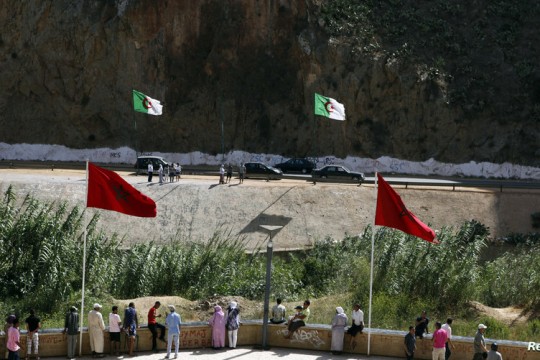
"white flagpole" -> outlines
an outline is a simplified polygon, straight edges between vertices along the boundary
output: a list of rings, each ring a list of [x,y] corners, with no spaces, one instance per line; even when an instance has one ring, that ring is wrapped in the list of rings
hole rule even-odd
[[[369,299],[368,322],[368,337],[367,352],[367,356],[371,355],[370,354],[370,348],[371,332],[372,328],[371,325],[372,303],[373,274],[374,270],[374,253],[375,227],[375,213],[373,219],[373,224],[371,242],[371,250],[370,273],[370,282]],[[375,193],[376,203],[375,210],[377,205],[377,196],[378,180],[377,171],[375,171],[374,187]]]
[[[79,356],[82,356],[82,348],[83,328],[84,310],[85,288],[85,278],[86,256],[86,251],[87,229],[87,210],[88,188],[88,165],[89,161],[87,158],[86,163],[86,203],[84,211],[83,224],[84,224],[83,243],[82,281],[81,309],[80,312],[80,328],[79,351]]]

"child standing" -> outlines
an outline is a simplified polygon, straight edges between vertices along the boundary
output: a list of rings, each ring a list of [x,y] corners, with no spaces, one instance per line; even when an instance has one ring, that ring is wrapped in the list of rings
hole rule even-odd
[[[12,327],[8,328],[8,339],[7,346],[9,354],[8,356],[8,360],[19,360],[20,339],[19,324],[19,320],[15,319]]]
[[[121,318],[118,314],[118,306],[112,306],[112,313],[109,314],[109,332],[111,344],[110,348],[111,350],[111,355],[115,354],[115,355],[119,356],[121,338],[120,333]]]

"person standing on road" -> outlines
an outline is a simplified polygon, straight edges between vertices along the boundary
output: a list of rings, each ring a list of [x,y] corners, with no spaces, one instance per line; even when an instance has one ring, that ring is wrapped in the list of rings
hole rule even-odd
[[[348,328],[347,333],[351,336],[350,347],[354,350],[357,344],[356,337],[357,333],[363,334],[362,333],[364,326],[364,313],[360,308],[360,304],[355,304],[353,308],[352,315],[352,325]]]
[[[474,355],[473,360],[482,360],[483,358],[483,353],[488,353],[485,343],[484,333],[487,328],[487,326],[483,324],[479,324],[478,326],[478,330],[474,338],[474,344],[473,342],[474,350]]]
[[[34,357],[39,360],[39,337],[38,332],[41,326],[41,322],[39,318],[35,316],[35,312],[32,308],[29,312],[30,314],[25,320],[27,332],[27,342],[26,340],[27,345],[26,360],[27,360],[32,353],[32,346],[34,351]]]
[[[416,350],[416,344],[415,327],[411,325],[410,327],[409,325],[409,331],[406,335],[404,339],[404,347],[406,355],[406,359],[409,360],[413,360],[414,358],[414,354]]]
[[[159,340],[165,342],[165,326],[158,323],[156,319],[162,316],[161,314],[157,314],[157,310],[160,308],[161,304],[159,301],[156,301],[153,307],[149,309],[148,316],[148,327],[152,335],[152,351],[157,352],[157,339],[158,335],[157,330],[159,327],[160,333]]]
[[[240,324],[240,319],[238,306],[236,302],[232,301],[229,305],[227,314],[226,327],[228,332],[229,348],[236,348],[238,331]]]
[[[347,325],[348,319],[342,307],[336,307],[336,314],[334,317],[331,325],[332,331],[331,350],[332,354],[337,355],[341,354],[343,350],[343,346],[345,330],[345,326]]]
[[[137,328],[139,327],[138,323],[137,314],[135,308],[135,304],[131,301],[128,306],[125,310],[123,324],[128,336],[128,355],[133,356],[134,345],[135,343],[135,339],[137,335]]]
[[[88,330],[91,349],[94,357],[104,357],[103,350],[104,352],[104,336],[103,331],[105,330],[105,326],[101,312],[100,313],[102,306],[97,303],[93,305],[93,310],[90,311],[88,315]]]
[[[433,341],[433,345],[432,358],[434,360],[444,360],[445,356],[445,345],[448,338],[448,333],[440,327],[442,326],[440,322],[435,322],[435,330],[432,337]]]
[[[278,324],[285,323],[286,321],[286,310],[285,306],[281,304],[282,302],[281,298],[277,298],[276,303],[273,307],[272,310],[272,317],[269,321],[274,324]]]
[[[67,333],[67,357],[70,359],[74,359],[76,354],[76,350],[79,326],[79,315],[75,306],[71,306],[71,307],[65,318],[63,334],[66,335]]]
[[[232,177],[233,172],[233,168],[231,164],[229,163],[227,168],[227,172],[226,177],[227,175],[226,182],[229,183],[230,183],[230,181]]]
[[[452,318],[448,318],[446,323],[442,325],[442,329],[446,331],[448,336],[448,339],[445,346],[446,347],[445,352],[445,360],[448,360],[450,357],[452,352],[451,352],[450,348],[454,349],[454,346],[451,341],[452,333],[451,324],[453,323],[453,319]]]
[[[213,349],[217,350],[225,347],[225,332],[227,320],[221,306],[217,305],[214,308],[214,313],[212,317],[209,321],[209,325],[212,329],[212,345]]]
[[[159,183],[162,184],[163,184],[164,180],[164,171],[162,163],[161,165],[160,163],[158,171],[159,179]]]
[[[241,163],[239,167],[239,183],[241,184],[243,183],[246,171],[246,168],[244,163]]]
[[[175,344],[175,354],[174,358],[176,359],[178,357],[180,337],[181,323],[181,318],[179,314],[175,310],[174,305],[168,305],[169,311],[170,309],[170,314],[166,316],[165,324],[168,329],[167,352],[165,359],[169,359],[171,351],[172,344],[173,340]]]
[[[225,171],[223,163],[220,167],[219,172],[220,175],[219,184],[224,184],[225,182],[225,177],[224,179],[225,173]]]
[[[149,162],[148,165],[148,182],[152,182],[153,174],[153,166],[151,162]]]

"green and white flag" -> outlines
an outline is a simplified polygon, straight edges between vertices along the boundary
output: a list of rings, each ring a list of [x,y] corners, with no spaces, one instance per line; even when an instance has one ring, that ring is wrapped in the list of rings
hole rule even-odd
[[[346,120],[344,105],[338,102],[334,99],[323,96],[315,93],[315,97],[314,108],[315,115],[319,115],[327,117],[331,119],[338,120]]]
[[[156,100],[149,97],[140,92],[133,90],[133,98],[134,110],[140,112],[146,113],[152,115],[161,115],[163,106],[161,104],[159,100]]]

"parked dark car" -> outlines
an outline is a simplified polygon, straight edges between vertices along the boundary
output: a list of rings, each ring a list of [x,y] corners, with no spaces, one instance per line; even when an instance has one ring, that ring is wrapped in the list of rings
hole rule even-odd
[[[317,169],[312,172],[312,179],[315,184],[317,179],[325,179],[343,181],[353,181],[361,183],[366,179],[363,173],[353,172],[343,166],[339,165],[328,165],[318,169]]]
[[[154,173],[157,173],[160,164],[162,165],[164,170],[169,166],[168,162],[164,160],[164,158],[157,156],[138,156],[135,166],[136,171],[136,175],[143,174],[147,174],[148,168],[148,163],[151,162],[153,166]]]
[[[292,158],[284,162],[276,165],[274,167],[283,171],[283,173],[290,172],[299,172],[304,174],[308,174],[312,172],[316,167],[314,162],[308,159],[304,158]]]
[[[274,179],[281,179],[283,174],[281,170],[275,168],[258,162],[250,162],[244,164],[246,169],[245,178],[262,178],[267,180]]]

